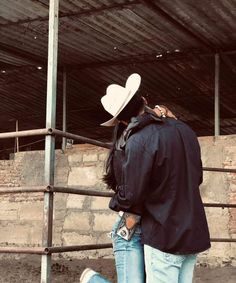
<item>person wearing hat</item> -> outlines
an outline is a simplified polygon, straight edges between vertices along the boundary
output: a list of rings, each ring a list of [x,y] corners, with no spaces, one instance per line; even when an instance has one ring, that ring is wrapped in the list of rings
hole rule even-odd
[[[111,119],[101,125],[106,126],[114,126],[114,136],[113,145],[106,164],[106,173],[104,180],[108,187],[115,192],[109,203],[110,209],[119,212],[118,220],[115,224],[112,231],[113,248],[115,256],[118,283],[154,283],[158,282],[167,283],[192,283],[193,272],[196,261],[197,254],[210,248],[209,232],[206,217],[199,190],[199,186],[202,181],[202,167],[199,144],[195,133],[184,123],[178,120],[167,108],[158,106],[153,110],[148,107],[146,101],[139,93],[141,79],[140,75],[135,73],[128,77],[125,87],[115,84],[108,86],[106,93],[101,100],[104,109],[112,115]],[[91,282],[110,282],[88,268],[81,276],[83,283]],[[124,238],[131,232],[130,238]],[[133,227],[129,227],[129,223],[133,223]]]

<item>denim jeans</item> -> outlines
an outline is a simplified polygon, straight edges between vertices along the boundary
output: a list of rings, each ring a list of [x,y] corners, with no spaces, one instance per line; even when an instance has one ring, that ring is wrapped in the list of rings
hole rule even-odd
[[[127,241],[123,239],[115,233],[117,227],[120,219],[119,217],[118,219],[113,227],[112,231],[113,249],[115,257],[117,276],[117,283],[129,283],[133,282],[138,283],[144,283],[145,281],[144,253],[143,245],[141,243],[141,227],[137,226],[135,231],[130,241]]]
[[[143,246],[141,243],[141,229],[139,225],[136,229],[135,232],[130,241],[127,241],[123,239],[115,233],[117,227],[120,220],[119,216],[117,220],[113,226],[111,234],[113,244],[113,248],[115,259],[117,275],[117,283],[133,283],[131,282],[140,283],[145,283],[144,254]],[[89,283],[111,283],[107,280],[98,273],[93,275],[93,276],[89,281]]]
[[[191,283],[192,281],[194,268],[196,261],[196,255],[176,255],[163,252],[157,249],[151,247],[147,245],[144,245],[145,265],[147,277],[146,280],[147,283]]]

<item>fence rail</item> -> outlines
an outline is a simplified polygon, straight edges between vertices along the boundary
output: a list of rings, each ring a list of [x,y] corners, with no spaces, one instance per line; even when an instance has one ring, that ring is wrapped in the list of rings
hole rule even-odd
[[[67,187],[62,187],[54,186],[56,187],[50,186],[33,186],[29,187],[0,187],[0,194],[27,193],[46,192],[50,192],[65,193],[83,195],[91,196],[106,197],[111,197],[115,194],[113,192],[109,192],[94,190],[89,189],[85,188]],[[236,208],[236,204],[232,203],[203,203],[205,208],[206,207],[212,207],[231,208]]]
[[[44,128],[42,129],[35,129],[31,130],[21,131],[10,132],[0,133],[0,139],[4,139],[20,137],[26,137],[33,136],[46,135],[51,134],[51,129],[49,128]]]
[[[0,253],[6,253],[25,254],[31,254],[46,255],[55,253],[72,252],[80,251],[91,250],[105,249],[112,248],[112,243],[105,243],[103,244],[97,244],[83,245],[63,246],[43,247],[24,247],[26,248],[18,247],[0,247]],[[236,243],[236,239],[230,238],[210,238],[211,242],[232,243]]]

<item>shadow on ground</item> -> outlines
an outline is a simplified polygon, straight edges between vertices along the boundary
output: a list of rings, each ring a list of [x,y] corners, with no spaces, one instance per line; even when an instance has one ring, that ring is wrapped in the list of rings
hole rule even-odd
[[[81,273],[86,267],[90,267],[101,273],[113,283],[116,282],[115,270],[114,265],[114,261],[110,259],[78,260],[69,260],[61,259],[59,260],[53,260],[52,264],[51,283],[66,283],[79,283],[79,278]],[[40,282],[40,256],[35,256],[29,255],[29,256],[17,259],[4,258],[0,259],[0,283],[36,283]],[[227,267],[217,268],[197,267],[195,273],[194,283],[236,283],[236,268],[228,266]],[[135,283],[134,281],[129,283]]]

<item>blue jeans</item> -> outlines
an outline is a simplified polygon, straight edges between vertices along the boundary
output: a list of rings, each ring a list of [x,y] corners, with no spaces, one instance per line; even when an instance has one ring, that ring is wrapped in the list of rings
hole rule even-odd
[[[151,247],[147,245],[144,245],[145,264],[147,279],[146,277],[146,282],[149,283],[191,283],[192,281],[194,268],[196,261],[196,255],[176,255],[163,252],[157,249]]]
[[[140,283],[145,283],[144,254],[143,246],[141,243],[141,227],[139,226],[137,227],[135,232],[130,241],[127,241],[123,239],[115,233],[117,227],[120,220],[119,216],[117,220],[113,226],[111,234],[113,244],[113,248],[115,259],[117,275],[117,283],[133,283],[131,282]],[[111,283],[107,280],[98,273],[90,279],[89,283]]]
[[[137,226],[133,236],[129,242],[123,239],[115,233],[117,227],[120,219],[119,217],[118,219],[113,227],[112,231],[113,249],[115,257],[117,276],[117,283],[129,283],[133,282],[138,283],[144,283],[145,281],[144,253],[143,245],[141,243],[141,227]]]

